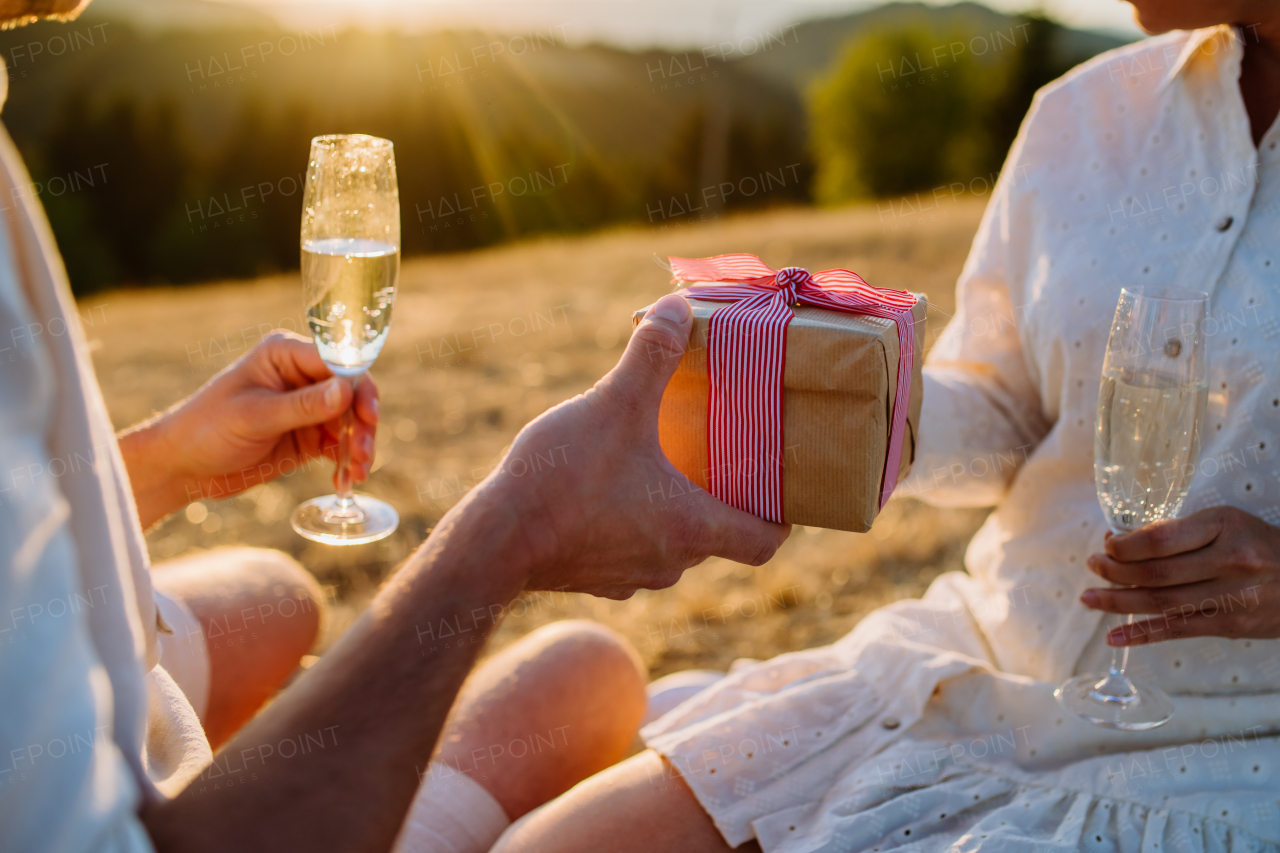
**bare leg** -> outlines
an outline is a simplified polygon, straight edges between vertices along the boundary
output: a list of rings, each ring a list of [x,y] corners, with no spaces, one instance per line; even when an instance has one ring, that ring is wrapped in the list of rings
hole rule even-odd
[[[543,808],[502,839],[490,853],[592,853],[608,849],[612,853],[718,853],[731,850],[678,772],[650,749],[599,774]],[[755,841],[740,846],[737,851],[760,851]]]
[[[441,739],[437,758],[466,773],[494,796],[512,821],[564,792],[575,784],[627,757],[646,709],[645,674],[638,655],[622,637],[599,624],[583,621],[561,621],[539,629],[485,662],[469,678],[456,701]]]
[[[209,742],[215,750],[248,721],[296,669],[302,656],[310,650],[318,634],[322,604],[321,591],[313,577],[287,555],[273,550],[253,548],[225,548],[179,558],[155,567],[152,576],[154,588],[186,605],[199,620],[209,660],[210,674],[207,707],[202,719]]]

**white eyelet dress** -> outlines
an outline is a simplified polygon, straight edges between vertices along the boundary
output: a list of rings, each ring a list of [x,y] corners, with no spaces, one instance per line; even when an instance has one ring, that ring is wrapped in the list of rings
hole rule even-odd
[[[950,506],[997,506],[966,552],[967,572],[940,576],[924,597],[881,608],[837,644],[736,666],[728,678],[643,729],[644,738],[680,771],[731,846],[756,837],[765,851],[1068,850],[1164,853],[1280,850],[1280,641],[1201,638],[1154,644],[1132,651],[1131,672],[1171,692],[1177,708],[1172,722],[1146,733],[1119,733],[1078,722],[1058,709],[1051,691],[1073,673],[1105,670],[1110,653],[1103,636],[1116,621],[1082,606],[1080,592],[1104,583],[1085,568],[1087,555],[1101,550],[1105,524],[1094,489],[1092,445],[1101,362],[1121,286],[1151,284],[1191,287],[1211,293],[1209,422],[1186,512],[1228,503],[1280,526],[1280,127],[1273,126],[1256,149],[1237,84],[1247,29],[1220,27],[1153,38],[1095,58],[1039,93],[1013,147],[958,284],[958,312],[938,340],[925,371],[920,453],[900,492]]]

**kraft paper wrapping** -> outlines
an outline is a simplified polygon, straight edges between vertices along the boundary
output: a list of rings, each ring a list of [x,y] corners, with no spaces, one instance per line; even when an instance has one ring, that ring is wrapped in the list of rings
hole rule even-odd
[[[895,321],[798,305],[788,330],[783,385],[783,509],[786,523],[858,532],[868,531],[877,515],[897,379],[899,342]],[[659,427],[661,445],[669,460],[694,483],[709,490],[707,333],[711,314],[728,303],[689,299],[694,318],[689,347],[665,392],[660,408]],[[927,298],[916,293],[914,371],[899,476],[905,478],[913,462],[922,395],[921,369]],[[633,325],[642,319],[648,308],[635,312]]]

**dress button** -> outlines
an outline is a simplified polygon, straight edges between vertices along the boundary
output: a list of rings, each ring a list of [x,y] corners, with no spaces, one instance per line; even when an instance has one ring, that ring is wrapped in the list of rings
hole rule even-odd
[[[888,730],[892,730],[897,729],[900,725],[900,721],[893,717],[887,717],[881,723],[882,727]]]
[[[1219,232],[1225,232],[1231,227],[1234,221],[1232,216],[1228,215],[1220,219],[1215,226]]]

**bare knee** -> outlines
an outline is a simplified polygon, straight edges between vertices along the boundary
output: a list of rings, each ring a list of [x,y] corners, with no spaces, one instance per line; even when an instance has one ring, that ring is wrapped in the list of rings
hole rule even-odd
[[[653,751],[646,751],[597,775],[542,808],[508,831],[493,849],[493,853],[581,853],[608,850],[620,853],[659,851],[667,853],[711,853],[731,850],[682,778]],[[757,848],[751,844],[742,851]]]
[[[484,661],[464,685],[459,704],[482,693],[519,691],[523,693],[539,684],[558,683],[562,690],[581,690],[593,693],[609,693],[616,704],[629,707],[642,705],[645,700],[644,690],[647,679],[642,661],[628,641],[608,627],[587,620],[563,620],[539,628]]]
[[[640,656],[628,641],[611,628],[589,620],[562,620],[542,627],[529,634],[514,647],[526,649],[532,654],[549,656],[559,666],[569,668],[582,680],[587,680],[612,693],[617,701],[644,703],[647,674]]]
[[[234,583],[235,587],[260,589],[282,584],[288,589],[305,593],[319,602],[322,598],[320,586],[309,572],[290,556],[278,550],[244,546],[234,546],[194,552],[153,566],[153,578],[157,586],[174,585],[185,587],[197,582],[202,589],[215,588]]]
[[[324,598],[322,589],[314,577],[293,558],[279,551],[270,549],[246,548],[237,549],[241,573],[257,580],[258,611],[266,617],[279,616],[281,636],[287,636],[300,655],[309,651],[318,636],[324,611]]]
[[[625,640],[609,629],[591,622],[564,621],[537,630],[486,661],[467,682],[456,703],[441,744],[440,759],[473,777],[493,795],[513,819],[569,789],[577,782],[627,757],[645,709],[645,678],[639,657]]]
[[[206,628],[206,635],[233,634],[236,628],[259,627],[270,643],[287,645],[287,653],[306,654],[318,636],[324,605],[323,593],[315,578],[290,556],[273,549],[245,547],[228,547],[189,555],[156,566],[152,575],[153,585],[159,590],[184,602]]]

